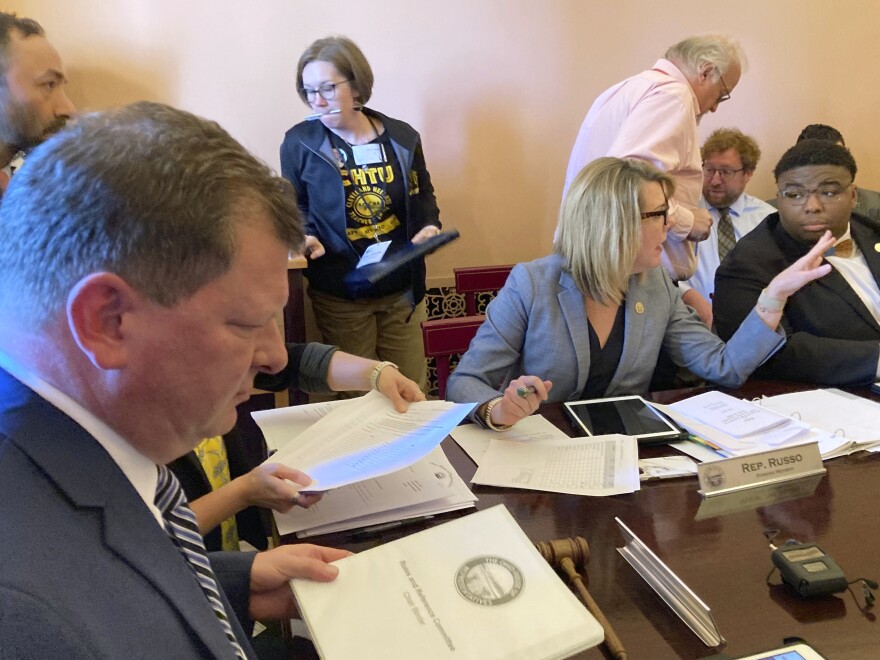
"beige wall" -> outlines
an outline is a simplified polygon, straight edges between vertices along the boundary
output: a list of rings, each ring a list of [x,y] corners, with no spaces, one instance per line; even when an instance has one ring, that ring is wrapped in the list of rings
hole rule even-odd
[[[548,253],[570,148],[589,104],[606,86],[650,66],[672,42],[696,32],[723,31],[740,39],[751,63],[731,101],[702,123],[703,137],[719,126],[736,126],[758,138],[765,154],[749,190],[762,198],[773,194],[771,167],[806,123],[827,122],[843,131],[862,170],[856,181],[880,189],[880,133],[876,129],[880,92],[880,3],[873,0],[744,0],[727,4],[690,0],[543,0],[442,0],[428,3],[409,0],[312,0],[78,0],[72,1],[6,1],[6,8],[40,20],[68,66],[71,96],[81,109],[97,109],[137,99],[161,100],[215,119],[271,165],[278,167],[277,149],[284,131],[308,113],[294,92],[295,62],[311,40],[332,33],[347,34],[363,48],[377,75],[371,106],[414,125],[421,131],[445,226],[459,228],[462,239],[429,259],[429,283],[446,283],[453,266],[523,261]]]

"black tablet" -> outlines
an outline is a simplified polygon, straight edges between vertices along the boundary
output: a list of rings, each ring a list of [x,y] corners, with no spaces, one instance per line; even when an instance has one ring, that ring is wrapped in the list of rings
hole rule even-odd
[[[679,441],[687,438],[687,432],[679,428],[650,406],[640,396],[624,396],[564,403],[565,409],[572,421],[589,436],[612,434],[622,434],[636,437],[640,444],[655,444]]]
[[[356,296],[368,290],[372,285],[408,265],[459,238],[460,234],[458,230],[452,229],[433,236],[418,244],[409,242],[401,244],[392,244],[380,261],[353,270],[344,276],[344,282],[348,291],[352,296]]]

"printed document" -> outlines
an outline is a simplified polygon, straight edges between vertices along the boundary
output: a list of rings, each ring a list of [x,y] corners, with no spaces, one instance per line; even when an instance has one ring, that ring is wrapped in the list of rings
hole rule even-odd
[[[510,429],[499,432],[483,428],[475,424],[466,424],[458,426],[449,434],[479,467],[492,439],[499,439],[522,442],[535,442],[556,439],[569,439],[566,434],[544,417],[538,414],[534,414],[521,420]]]
[[[336,409],[356,402],[356,399],[341,399],[329,401],[256,411],[251,412],[252,417],[258,425],[263,434],[270,451],[276,451],[280,449],[323,417]]]
[[[849,454],[859,450],[876,451],[880,450],[880,403],[837,389],[831,388],[785,394],[769,397],[763,397],[759,403],[763,407],[804,422],[841,440],[841,445],[833,456]],[[827,457],[823,451],[823,457]]]
[[[441,447],[436,447],[429,455],[408,467],[390,474],[347,485],[329,492],[318,502],[307,509],[295,507],[286,513],[274,512],[278,530],[281,535],[296,533],[300,537],[304,537],[352,529],[382,523],[426,516],[472,506],[476,498],[451,465]]]
[[[536,442],[519,442],[495,438],[490,439],[489,447],[472,479],[473,483],[496,486],[520,488],[582,495],[601,496],[635,492],[640,488],[637,440],[631,436],[613,434],[586,438],[549,439]]]
[[[710,391],[678,402],[672,405],[675,410],[700,422],[707,424],[736,438],[768,433],[772,429],[777,431],[783,426],[793,435],[803,431],[803,427],[795,428],[790,423],[791,419],[760,407],[751,402],[733,397],[722,392]]]
[[[840,444],[836,438],[811,430],[810,425],[762,408],[749,401],[741,400],[720,392],[708,392],[669,405],[651,404],[656,408],[671,418],[705,444],[716,448],[728,456],[737,456],[817,441],[823,456]],[[704,459],[697,453],[682,449],[700,460]],[[709,451],[702,447],[694,447],[703,451]]]
[[[603,641],[603,629],[541,556],[502,504],[337,561],[340,573],[334,582],[321,583],[300,579],[291,580],[291,586],[320,656],[326,660],[409,658],[428,660],[461,658],[537,660],[568,657]]]
[[[475,404],[457,404],[441,401],[426,401],[411,403],[406,413],[397,413],[390,400],[377,392],[373,391],[345,405],[336,407],[278,450],[269,460],[300,469],[311,477],[314,483],[309,486],[309,491],[323,491],[394,472],[411,465],[431,452],[468,413]]]

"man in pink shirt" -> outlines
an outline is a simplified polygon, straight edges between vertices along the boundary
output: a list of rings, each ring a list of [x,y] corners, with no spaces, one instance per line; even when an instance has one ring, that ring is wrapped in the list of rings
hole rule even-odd
[[[696,258],[693,242],[707,239],[712,221],[708,211],[699,207],[702,184],[701,162],[697,129],[698,122],[706,112],[714,112],[720,103],[729,99],[741,76],[743,56],[739,45],[730,38],[720,35],[705,35],[688,38],[671,47],[653,67],[615,85],[599,96],[585,118],[571,154],[567,172],[564,193],[579,171],[594,159],[605,156],[642,159],[673,175],[677,183],[674,199],[670,200],[670,229],[664,248],[662,263],[674,280],[687,279],[695,272]]]

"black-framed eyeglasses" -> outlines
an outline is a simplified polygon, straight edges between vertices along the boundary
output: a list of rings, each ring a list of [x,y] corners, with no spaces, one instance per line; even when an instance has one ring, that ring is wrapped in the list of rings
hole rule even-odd
[[[644,220],[659,217],[663,217],[663,225],[666,226],[668,222],[669,206],[661,210],[640,213],[640,217]]]
[[[745,168],[733,169],[735,168],[717,168],[704,165],[702,168],[703,175],[707,180],[711,180],[716,173],[720,176],[722,180],[728,181],[733,179],[736,174],[745,171]]]
[[[303,87],[302,91],[305,95],[308,102],[313,102],[318,94],[325,100],[329,101],[335,99],[336,91],[338,85],[351,82],[350,78],[342,81],[323,83],[316,89]]]
[[[837,185],[825,185],[815,189],[795,188],[789,188],[778,191],[779,197],[794,205],[799,206],[805,205],[810,197],[816,194],[821,203],[835,203],[839,201],[852,184],[850,183],[845,186]]]
[[[731,94],[729,89],[720,73],[719,74],[719,79],[721,83],[722,87],[722,93],[719,97],[716,103],[719,104],[723,102],[727,101],[731,99]]]

